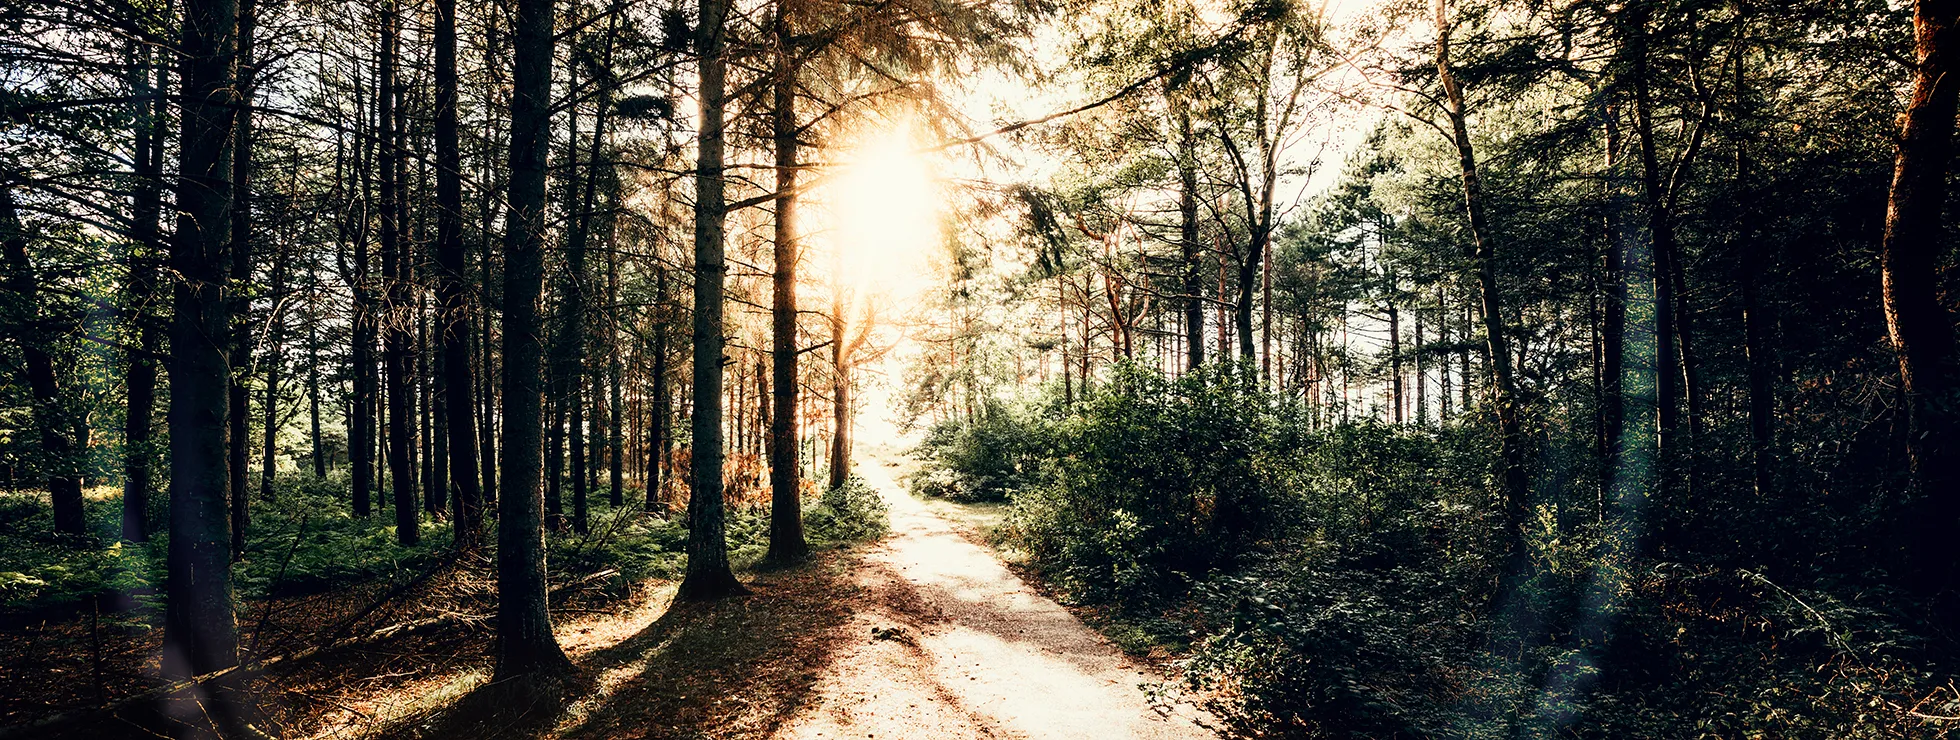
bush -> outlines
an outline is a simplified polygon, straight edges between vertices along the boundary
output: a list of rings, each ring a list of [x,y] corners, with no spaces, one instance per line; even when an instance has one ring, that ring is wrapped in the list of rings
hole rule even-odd
[[[1013,504],[999,534],[1068,600],[1095,606],[1099,622],[1133,648],[1174,649],[1184,670],[1175,689],[1189,693],[1234,736],[1303,738],[1722,737],[1937,737],[1960,706],[1945,660],[1952,646],[1914,625],[1911,597],[1851,575],[1780,586],[1751,570],[1665,562],[1614,542],[1591,486],[1546,460],[1522,542],[1532,566],[1510,592],[1498,592],[1509,536],[1502,527],[1489,422],[1476,414],[1441,428],[1360,420],[1316,428],[1291,401],[1268,393],[1249,370],[1222,365],[1169,380],[1154,371],[1122,366],[1076,404],[993,408],[971,421],[934,428],[916,485],[952,498],[1001,489]],[[1571,443],[1548,433],[1547,456]],[[1709,501],[1729,495],[1710,485]]]
[[[888,508],[880,496],[860,479],[852,477],[843,485],[826,491],[818,505],[807,510],[804,515],[806,527],[812,541],[817,544],[839,544],[873,540],[883,537],[889,530]]]
[[[1039,469],[1051,446],[1050,430],[1041,415],[995,401],[988,401],[972,419],[949,419],[932,426],[915,454],[929,462],[909,482],[914,493],[964,502],[1003,501],[1038,479]]]
[[[1091,601],[1109,601],[1125,595],[1165,593],[1259,550],[1300,521],[1297,500],[1286,497],[1278,483],[1289,478],[1304,439],[1301,419],[1261,391],[1255,372],[1221,364],[1170,381],[1155,371],[1126,365],[1063,418],[1053,423],[1051,454],[1038,481],[1016,494],[1004,535],[1069,594]]]

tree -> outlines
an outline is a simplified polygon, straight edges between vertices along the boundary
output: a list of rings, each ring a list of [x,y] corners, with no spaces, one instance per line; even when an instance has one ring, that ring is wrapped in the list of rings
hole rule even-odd
[[[1956,105],[1960,103],[1960,3],[1949,0],[1917,0],[1912,4],[1915,36],[1912,96],[1902,121],[1880,252],[1886,326],[1897,354],[1909,430],[1905,438],[1919,499],[1915,547],[1916,584],[1927,593],[1951,588],[1956,557],[1948,545],[1955,527],[1960,525],[1960,466],[1954,410],[1954,320],[1941,297],[1941,266],[1950,252],[1942,223]]]
[[[380,246],[383,262],[384,302],[382,325],[384,340],[384,373],[388,422],[386,454],[395,510],[396,542],[409,547],[419,543],[419,512],[412,448],[413,412],[410,357],[415,342],[410,333],[413,317],[410,296],[411,267],[402,233],[405,226],[406,207],[402,192],[402,131],[399,122],[405,117],[397,105],[399,94],[397,62],[400,18],[394,0],[385,0],[381,18],[381,49],[376,96],[379,126],[377,167],[380,175]]]
[[[798,444],[799,371],[797,277],[800,257],[796,227],[796,165],[799,124],[795,109],[797,68],[792,59],[794,8],[790,0],[778,0],[772,25],[775,62],[771,123],[774,140],[776,204],[774,243],[773,299],[771,312],[773,407],[770,421],[769,456],[771,499],[769,559],[781,562],[799,560],[808,554],[801,516],[801,475]]]
[[[227,506],[229,485],[226,427],[229,416],[229,348],[233,305],[227,271],[231,263],[232,146],[240,97],[235,74],[238,45],[238,7],[234,0],[185,0],[180,50],[182,90],[181,138],[176,203],[179,215],[170,250],[170,266],[175,275],[170,363],[170,536],[167,559],[167,590],[162,667],[166,677],[182,679],[236,666],[239,648],[233,607]],[[244,698],[236,693],[240,687],[233,679],[220,683],[204,711],[221,725],[244,720]]]
[[[458,137],[456,0],[437,0],[434,7],[437,221],[435,251],[438,336],[441,344],[442,372],[438,379],[437,394],[447,425],[450,478],[456,488],[454,518],[456,548],[471,551],[478,545],[482,502],[479,488],[474,386],[470,344],[471,324],[468,307],[462,227],[462,164]]]
[[[150,306],[157,301],[159,269],[167,251],[160,229],[165,141],[164,128],[168,107],[159,95],[153,100],[136,102],[134,155],[133,163],[137,180],[131,208],[132,232],[128,287],[131,319],[135,326],[137,341],[127,354],[122,538],[135,544],[149,541],[148,507],[152,485],[151,463],[155,456],[152,443],[159,349],[158,317]],[[143,46],[131,91],[141,98],[167,88],[167,65],[153,63],[149,47]]]
[[[694,213],[693,402],[688,554],[687,571],[676,598],[713,599],[746,592],[730,568],[725,537],[722,436],[723,354],[726,342],[723,312],[726,271],[723,240],[727,205],[724,199],[724,118],[726,105],[724,40],[724,26],[729,9],[726,0],[700,0],[695,41],[699,62],[700,108]]]
[[[570,663],[555,640],[547,607],[540,448],[542,421],[542,330],[538,307],[543,278],[542,251],[546,223],[545,182],[548,149],[554,0],[519,0],[514,30],[514,71],[510,114],[509,227],[505,235],[505,278],[502,328],[504,359],[502,447],[505,451],[499,508],[497,662],[494,681],[551,679],[570,671]]]
[[[1520,404],[1502,293],[1499,284],[1495,238],[1488,223],[1482,178],[1468,126],[1468,107],[1450,57],[1450,37],[1453,26],[1447,0],[1435,0],[1434,9],[1436,29],[1435,66],[1443,95],[1441,108],[1449,128],[1444,132],[1456,154],[1462,195],[1462,210],[1472,247],[1470,257],[1479,297],[1499,439],[1503,510],[1510,537],[1507,547],[1516,572],[1525,560],[1523,532],[1527,522],[1530,488],[1525,435],[1520,417]]]

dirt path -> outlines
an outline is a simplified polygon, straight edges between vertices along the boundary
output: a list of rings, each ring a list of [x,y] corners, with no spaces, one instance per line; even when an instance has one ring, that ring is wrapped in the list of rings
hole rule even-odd
[[[1141,685],[1162,680],[1152,670],[1129,659],[1055,602],[1033,590],[988,551],[960,534],[953,524],[904,492],[894,479],[900,464],[889,454],[871,454],[857,472],[881,492],[891,509],[892,536],[868,553],[854,576],[865,597],[853,612],[851,632],[861,637],[842,647],[814,684],[810,698],[772,736],[802,740],[842,738],[1126,738],[1171,739],[1215,737],[1193,721],[1194,710],[1180,705],[1166,715],[1151,707]]]

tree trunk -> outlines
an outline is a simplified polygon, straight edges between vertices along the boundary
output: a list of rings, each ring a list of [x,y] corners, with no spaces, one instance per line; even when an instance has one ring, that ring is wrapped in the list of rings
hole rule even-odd
[[[267,352],[263,359],[266,367],[265,384],[262,399],[262,455],[259,494],[263,501],[275,500],[276,445],[279,426],[278,407],[285,326],[282,313],[277,307],[286,289],[287,266],[276,251],[271,256],[273,276],[271,289],[274,305],[267,319],[270,324],[267,330]]]
[[[43,469],[51,497],[55,532],[78,536],[86,534],[79,455],[84,444],[71,436],[77,430],[57,381],[55,363],[48,344],[52,334],[43,324],[38,305],[40,282],[27,256],[25,228],[19,218],[11,188],[0,182],[0,242],[8,292],[8,334],[18,339],[24,362],[26,379],[33,405],[33,417],[40,434]]]
[[[453,520],[455,546],[459,551],[472,552],[479,546],[482,503],[478,475],[475,381],[471,365],[471,323],[465,279],[466,259],[462,235],[463,216],[457,98],[456,0],[436,0],[434,7],[435,63],[435,119],[437,230],[435,245],[435,286],[442,373],[437,377],[437,393],[447,424],[450,481],[456,487]]]
[[[691,599],[708,599],[746,592],[731,571],[726,548],[723,492],[722,405],[725,329],[723,316],[726,269],[724,258],[724,118],[726,101],[723,27],[728,11],[726,0],[699,0],[698,54],[700,61],[700,113],[695,214],[695,272],[693,326],[693,357],[692,480],[687,572],[676,597]]]
[[[367,113],[361,103],[362,86],[356,84],[356,110],[362,122],[357,125],[356,170],[361,176],[359,207],[349,204],[344,230],[353,249],[351,337],[350,358],[352,395],[348,419],[350,481],[353,514],[359,518],[371,515],[376,472],[374,455],[376,430],[374,424],[376,393],[373,352],[377,318],[371,284],[371,261],[366,229],[371,161],[368,154],[375,127],[366,127]]]
[[[1494,240],[1488,228],[1479,170],[1467,124],[1467,111],[1461,88],[1454,75],[1449,54],[1448,0],[1436,0],[1435,11],[1438,32],[1436,58],[1439,79],[1444,90],[1452,143],[1458,154],[1465,213],[1472,245],[1472,264],[1478,282],[1496,418],[1498,425],[1504,499],[1503,505],[1509,538],[1507,549],[1515,571],[1519,571],[1526,561],[1523,538],[1528,514],[1529,476],[1525,466],[1526,454],[1508,332],[1498,282]]]
[[[660,311],[655,328],[652,368],[653,382],[653,404],[648,465],[650,469],[645,506],[647,511],[665,513],[662,495],[665,475],[667,468],[669,442],[669,426],[672,414],[668,364],[669,340],[668,272],[666,266],[657,266],[656,302]]]
[[[307,387],[311,459],[314,478],[324,478],[327,474],[327,456],[323,444],[322,419],[320,402],[321,396],[319,365],[318,308],[309,296],[307,348],[308,356]],[[317,271],[310,267],[309,291],[316,296],[319,289]]]
[[[552,678],[568,674],[572,666],[555,640],[547,608],[546,572],[540,475],[539,434],[542,427],[542,345],[538,306],[542,283],[542,249],[546,225],[545,186],[553,48],[554,0],[518,0],[515,27],[508,226],[505,236],[505,275],[503,323],[504,389],[502,401],[503,497],[499,506],[497,664],[493,680]]]
[[[1745,354],[1748,391],[1748,414],[1751,437],[1750,449],[1754,492],[1759,497],[1770,497],[1774,491],[1774,381],[1777,361],[1773,353],[1772,327],[1775,323],[1762,292],[1767,276],[1767,247],[1755,232],[1750,214],[1755,211],[1756,199],[1751,190],[1747,136],[1738,137],[1733,186],[1739,200],[1737,210],[1740,245]],[[1735,87],[1738,104],[1745,92],[1743,72],[1745,65],[1737,64],[1735,74]],[[1739,124],[1743,117],[1738,109],[1734,117]]]
[[[237,72],[241,107],[235,117],[236,132],[232,153],[233,206],[230,210],[231,267],[230,276],[234,285],[243,286],[251,279],[251,165],[254,131],[251,103],[254,90],[254,41],[256,21],[256,0],[241,0],[238,5]],[[236,304],[231,310],[233,324],[232,347],[230,359],[228,459],[232,557],[236,560],[244,556],[249,525],[247,465],[249,460],[248,397],[245,383],[251,366],[249,312],[249,291],[235,290],[230,297]]]
[[[1391,418],[1394,423],[1401,424],[1405,422],[1404,378],[1402,356],[1400,311],[1391,298],[1386,307],[1389,323],[1390,383],[1392,412]]]
[[[122,524],[122,539],[136,544],[149,541],[148,511],[152,480],[154,410],[158,372],[159,335],[152,306],[157,300],[158,268],[167,251],[160,230],[163,156],[165,147],[162,127],[168,104],[160,94],[156,100],[137,103],[135,159],[136,189],[132,203],[133,241],[129,269],[130,316],[137,333],[137,345],[128,354],[126,378],[125,455]],[[152,60],[148,46],[143,46],[135,91],[141,97],[167,88],[165,66],[156,65],[157,84],[151,86]]]
[[[769,462],[771,493],[770,543],[767,558],[777,562],[797,561],[808,554],[800,508],[800,464],[798,452],[798,319],[797,278],[800,257],[795,218],[798,197],[795,193],[798,123],[794,106],[797,71],[790,52],[793,19],[790,0],[778,0],[774,22],[776,76],[773,93],[772,130],[774,141],[776,199],[772,317],[773,414],[770,420]]]
[[[396,63],[399,35],[399,12],[393,0],[388,0],[382,21],[382,45],[377,99],[380,127],[378,167],[380,171],[381,246],[385,286],[384,323],[384,371],[386,387],[388,477],[392,488],[397,543],[411,547],[419,542],[419,511],[411,449],[413,413],[410,379],[413,339],[409,332],[412,315],[409,290],[409,270],[401,233],[405,209],[400,191],[402,167],[397,115]]]
[[[1913,3],[1917,67],[1913,74],[1913,95],[1903,118],[1881,250],[1883,305],[1890,339],[1896,349],[1908,416],[1907,451],[1919,497],[1912,518],[1918,528],[1913,546],[1914,584],[1922,593],[1939,593],[1952,587],[1956,553],[1949,543],[1960,520],[1960,461],[1956,461],[1954,393],[1954,319],[1941,299],[1941,267],[1950,248],[1944,237],[1942,217],[1946,196],[1950,149],[1960,85],[1960,3],[1953,0],[1917,0]]]
[[[1198,370],[1205,361],[1204,312],[1204,287],[1199,229],[1196,139],[1188,110],[1181,100],[1178,106],[1179,239],[1183,266],[1183,318],[1189,370]]]
[[[239,100],[234,76],[238,21],[235,0],[185,0],[179,57],[182,65],[182,135],[175,207],[179,215],[170,253],[174,295],[169,362],[170,502],[167,591],[162,672],[167,679],[182,679],[236,666],[238,649],[228,549],[226,424],[229,414],[230,301],[225,294],[230,242],[232,146]],[[243,717],[239,682],[223,681],[210,696],[217,700],[201,707],[223,725],[226,717]]]
[[[1600,501],[1604,504],[1623,455],[1626,402],[1624,380],[1628,309],[1627,240],[1623,239],[1625,195],[1621,182],[1622,146],[1618,107],[1608,101],[1601,106],[1605,146],[1605,175],[1602,179],[1604,211],[1602,221],[1605,242],[1602,251],[1601,328],[1598,451],[1599,459]]]

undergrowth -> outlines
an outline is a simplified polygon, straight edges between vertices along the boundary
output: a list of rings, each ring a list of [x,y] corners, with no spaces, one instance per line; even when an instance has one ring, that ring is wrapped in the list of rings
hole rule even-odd
[[[378,508],[368,517],[352,516],[344,473],[318,479],[306,474],[279,476],[271,502],[254,497],[246,551],[232,569],[240,601],[328,592],[361,583],[411,578],[453,549],[450,523],[422,514],[419,544],[410,548],[396,544],[392,512]],[[0,621],[44,619],[83,610],[101,596],[159,621],[169,533],[159,525],[147,544],[120,543],[121,501],[114,489],[95,489],[87,499],[88,537],[52,535],[52,515],[45,495],[0,493],[0,589]],[[604,489],[592,494],[591,526],[588,534],[556,533],[546,538],[551,571],[573,576],[612,570],[617,584],[680,576],[685,566],[686,522],[645,513],[636,503],[643,496],[629,490],[628,505],[614,510]],[[856,479],[805,504],[806,533],[813,547],[837,547],[882,536],[887,528],[885,508],[875,492]],[[732,561],[740,568],[759,561],[767,549],[768,509],[739,507],[729,511],[726,530]],[[486,520],[487,542],[494,543],[495,520]],[[151,512],[151,522],[162,522],[161,505]]]
[[[1250,370],[1213,366],[1175,379],[1131,365],[1080,397],[995,405],[934,429],[918,453],[926,466],[912,478],[915,491],[960,500],[1006,497],[1012,504],[997,543],[1020,552],[1064,601],[1088,607],[1098,624],[1132,651],[1169,650],[1183,669],[1179,683],[1157,689],[1200,702],[1233,736],[1301,738],[1740,737],[1839,738],[1938,737],[1959,711],[1951,647],[1882,572],[1825,569],[1840,548],[1869,547],[1826,511],[1764,507],[1748,491],[1698,490],[1705,532],[1754,530],[1748,538],[1671,539],[1665,550],[1646,546],[1621,510],[1606,507],[1564,440],[1548,432],[1525,537],[1529,570],[1507,574],[1493,437],[1481,413],[1447,426],[1313,419],[1296,400],[1269,393]],[[1701,510],[1660,510],[1654,518],[1688,532]],[[1789,541],[1780,552],[1750,548],[1748,541]]]

